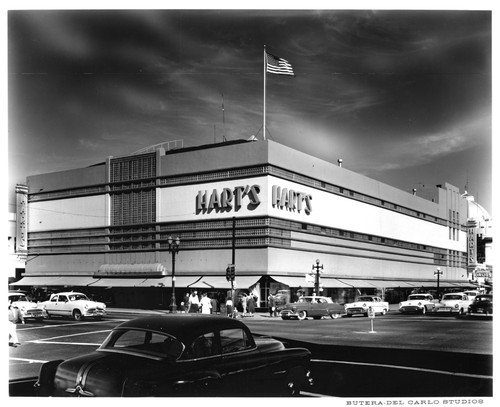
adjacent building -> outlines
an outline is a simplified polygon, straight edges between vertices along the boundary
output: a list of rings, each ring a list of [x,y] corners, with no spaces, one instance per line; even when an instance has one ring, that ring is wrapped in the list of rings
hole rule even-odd
[[[169,307],[174,283],[178,307],[184,295],[191,290],[225,293],[232,285],[226,278],[227,265],[235,265],[234,288],[252,291],[259,299],[259,306],[266,306],[268,295],[279,290],[312,292],[315,288],[315,272],[320,273],[320,291],[342,304],[361,293],[376,293],[396,302],[413,290],[436,290],[438,283],[435,273],[439,268],[439,288],[460,289],[479,284],[472,274],[468,245],[469,200],[454,186],[445,183],[426,191],[426,197],[400,190],[344,168],[340,159],[336,165],[272,141],[250,141],[227,142],[190,148],[173,148],[167,143],[121,157],[113,157],[89,167],[27,177],[27,189],[17,192],[24,197],[27,216],[27,259],[25,275],[13,285],[57,289],[72,287],[95,295],[116,306]],[[179,251],[171,253],[169,243],[179,238]]]

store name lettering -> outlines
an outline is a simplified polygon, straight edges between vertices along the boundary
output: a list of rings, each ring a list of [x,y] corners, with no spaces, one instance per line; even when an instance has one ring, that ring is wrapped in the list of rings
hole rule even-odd
[[[248,185],[244,186],[239,186],[232,188],[223,188],[221,192],[214,188],[210,193],[208,190],[199,190],[196,199],[196,212],[210,212],[214,210],[219,211],[229,211],[234,208],[235,211],[239,210],[242,205],[245,198],[248,198],[248,209],[252,210],[260,204],[260,200],[259,196],[260,190],[260,185]]]
[[[272,188],[272,204],[274,207],[278,207],[282,209],[286,209],[290,211],[296,211],[301,212],[303,209],[308,216],[312,210],[312,195],[301,192],[298,192],[292,189],[284,188],[274,185]]]

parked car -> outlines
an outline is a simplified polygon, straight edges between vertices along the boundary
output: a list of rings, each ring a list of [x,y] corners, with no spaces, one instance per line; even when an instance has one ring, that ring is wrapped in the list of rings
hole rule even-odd
[[[60,316],[71,317],[77,321],[87,317],[102,318],[106,313],[106,305],[101,302],[96,302],[89,299],[85,294],[77,292],[60,292],[62,293],[52,294],[49,300],[39,303],[45,310],[47,317],[56,316],[54,315]]]
[[[467,312],[469,305],[473,302],[468,299],[468,297],[464,292],[459,292],[457,293],[448,293],[444,294],[440,302],[435,305],[434,312],[437,313],[447,313],[449,314],[454,313],[458,313],[459,315],[463,315]]]
[[[400,302],[399,307],[399,311],[403,313],[418,313],[425,314],[429,311],[433,310],[435,305],[433,295],[426,293],[422,293],[418,294],[409,294],[407,301]]]
[[[468,290],[463,293],[467,295],[469,300],[472,301],[474,301],[475,297],[480,294],[480,291],[478,290]]]
[[[14,316],[17,322],[22,322],[27,319],[33,319],[37,321],[43,320],[46,316],[45,310],[34,301],[30,301],[26,294],[22,292],[10,291],[8,294],[8,300],[14,314]]]
[[[303,348],[286,348],[282,342],[268,337],[253,336],[248,327],[239,320],[216,315],[190,314],[171,314],[135,318],[115,327],[99,348],[88,354],[75,357],[65,361],[56,360],[43,364],[35,387],[37,396],[132,396],[147,397],[252,395],[297,395],[311,383],[309,375],[310,351]]]
[[[493,317],[493,295],[489,294],[478,294],[468,308],[468,315],[475,316],[484,316]]]
[[[346,314],[349,318],[354,315],[361,315],[368,316],[368,313],[370,306],[376,313],[384,315],[389,311],[389,303],[383,300],[377,296],[373,296],[365,295],[358,298],[356,302],[346,304],[345,307]]]
[[[280,314],[282,319],[286,320],[289,319],[295,319],[304,320],[311,316],[314,319],[320,319],[325,316],[329,316],[333,319],[337,318],[345,314],[344,308],[340,305],[336,303],[329,297],[317,296],[301,296],[297,302],[288,304],[283,308]]]

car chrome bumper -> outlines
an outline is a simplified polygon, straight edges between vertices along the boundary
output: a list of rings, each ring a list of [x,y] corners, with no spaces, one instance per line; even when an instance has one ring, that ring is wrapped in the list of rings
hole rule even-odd
[[[461,310],[459,308],[449,307],[437,307],[439,308],[435,308],[434,312],[441,313],[457,313]]]
[[[349,315],[361,314],[365,314],[369,311],[362,308],[347,308],[346,310],[346,314]]]
[[[492,317],[493,315],[492,311],[483,309],[478,309],[474,311],[468,311],[468,313],[466,314],[473,316],[483,316]]]
[[[105,315],[106,314],[105,310],[97,309],[93,309],[95,310],[87,310],[84,314],[85,317],[101,317]]]
[[[422,312],[422,307],[414,306],[404,306],[399,309],[400,312]]]
[[[280,313],[281,316],[288,317],[298,317],[298,313],[290,310],[282,310]]]
[[[43,318],[47,315],[46,314],[44,311],[40,310],[29,310],[21,314],[21,317],[24,319],[34,318],[35,319]]]

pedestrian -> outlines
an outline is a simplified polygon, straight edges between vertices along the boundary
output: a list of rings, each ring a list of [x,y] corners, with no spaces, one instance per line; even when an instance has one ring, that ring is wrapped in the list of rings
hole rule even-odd
[[[268,298],[268,308],[270,316],[271,317],[273,317],[275,312],[275,298],[273,294],[271,293]]]
[[[184,297],[182,302],[181,303],[181,311],[182,313],[186,313],[188,312],[189,304],[189,300],[190,296],[189,293],[186,293]]]
[[[255,311],[255,304],[256,304],[254,295],[250,295],[247,302],[248,312],[250,316],[254,316],[253,315]]]
[[[227,297],[226,302],[226,312],[228,317],[233,317],[233,302],[231,298],[229,297]]]
[[[8,322],[9,342],[9,346],[18,347],[20,344],[20,342],[17,335],[16,328],[16,321],[17,317],[15,312],[14,307],[12,307],[10,301],[8,304]]]
[[[197,291],[194,291],[190,296],[188,301],[189,305],[188,312],[191,313],[198,313],[199,311],[199,306],[200,302],[197,293]]]
[[[201,313],[205,314],[209,314],[211,313],[211,309],[212,307],[211,302],[206,293],[203,293],[200,301]]]
[[[212,293],[209,297],[211,302],[211,310],[210,308],[211,313],[215,314],[217,311],[218,306],[218,302],[216,298],[215,299],[213,294]]]
[[[247,312],[247,308],[248,296],[247,297],[246,293],[242,293],[241,301],[243,316],[245,316]]]

